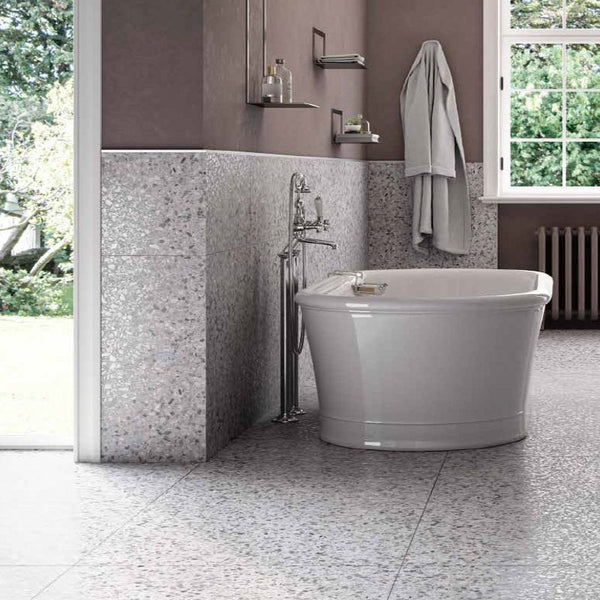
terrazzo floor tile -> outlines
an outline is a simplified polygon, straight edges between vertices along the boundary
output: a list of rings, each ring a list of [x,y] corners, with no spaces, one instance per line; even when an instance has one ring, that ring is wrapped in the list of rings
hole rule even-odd
[[[553,330],[547,329],[541,332],[536,354],[535,365],[536,374],[565,370],[572,376],[573,392],[579,383],[585,383],[585,378],[580,377],[576,378],[575,374],[584,371],[591,375],[595,374],[600,377],[600,330]]]
[[[319,441],[316,417],[313,411],[296,424],[285,425],[264,424],[242,435],[208,464],[201,465],[129,525],[117,532],[85,560],[86,564],[161,564],[175,560],[191,564],[232,563],[249,560],[262,564],[274,565],[297,560],[301,548],[302,564],[321,565],[341,564],[358,566],[398,564],[406,550],[443,459],[445,453],[422,453],[416,454],[365,452],[337,447]],[[314,410],[314,398],[306,398],[306,390],[303,394],[306,410]]]
[[[562,453],[560,444],[551,452],[520,451],[514,444],[490,449],[449,453],[407,557],[408,564],[419,566],[430,563],[445,565],[564,565],[574,566],[595,564],[600,565],[600,460],[584,453]]]
[[[31,600],[36,594],[40,592],[68,569],[68,567],[64,566],[0,566],[0,597],[4,600]]]
[[[581,386],[578,394],[574,397],[573,392],[563,389],[572,387],[568,379],[564,380],[557,379],[556,383],[540,388],[534,384],[530,396],[529,434],[526,439],[513,445],[514,449],[524,453],[543,453],[550,456],[559,449],[562,457],[569,455],[595,457],[600,460],[600,445],[599,441],[600,423],[600,378],[590,382],[590,392],[584,391],[586,386]]]
[[[385,600],[391,587],[395,573],[393,569],[373,567],[336,567],[305,565],[299,558],[298,562],[275,568],[251,562],[244,562],[211,568],[186,565],[161,566],[155,567],[142,566],[120,567],[111,566],[97,567],[78,567],[71,570],[38,596],[37,600],[175,600]]]
[[[517,600],[592,600],[598,597],[598,587],[600,583],[600,575],[597,569],[585,566],[574,568],[557,566],[545,567],[510,567],[464,568],[441,569],[437,567],[402,569],[389,600]]]
[[[190,563],[235,563],[249,560],[273,566],[300,559],[303,565],[390,565],[399,563],[406,550],[443,459],[443,453],[408,456],[370,453],[363,458],[348,450],[345,462],[339,448],[327,454],[309,450],[303,457],[300,447],[292,442],[286,452],[280,444],[280,452],[265,441],[254,446],[243,444],[238,453],[199,467],[136,519],[116,533],[85,559],[86,564],[163,564],[166,560]]]
[[[55,600],[161,600],[165,599],[258,600],[284,599],[369,600],[595,600],[600,579],[600,468],[598,434],[600,423],[600,377],[593,365],[598,335],[594,332],[543,332],[536,367],[532,380],[530,436],[522,442],[483,450],[442,453],[401,453],[349,450],[319,441],[316,389],[304,388],[301,401],[309,413],[296,425],[280,426],[265,422],[244,433],[208,463],[190,467],[103,465],[73,465],[71,453],[0,452],[0,572],[0,598]]]
[[[74,465],[71,452],[0,452],[0,471],[3,483],[0,498],[0,565],[51,565],[56,566],[72,564],[165,491],[188,472],[191,467],[179,466],[162,467],[114,465]]]

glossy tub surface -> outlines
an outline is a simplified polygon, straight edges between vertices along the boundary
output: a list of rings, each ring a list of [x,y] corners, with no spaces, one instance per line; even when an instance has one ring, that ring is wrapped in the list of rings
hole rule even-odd
[[[547,274],[531,271],[462,269],[364,270],[364,281],[389,284],[383,296],[355,296],[352,290],[353,277],[335,276],[307,288],[296,296],[301,305],[314,365],[320,405],[320,435],[324,441],[348,447],[387,450],[440,450],[483,447],[516,441],[526,436],[527,396],[532,363],[545,305],[551,298],[552,280]]]

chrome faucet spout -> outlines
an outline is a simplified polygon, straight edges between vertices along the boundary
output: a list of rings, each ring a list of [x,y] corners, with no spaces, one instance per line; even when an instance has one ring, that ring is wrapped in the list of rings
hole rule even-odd
[[[299,238],[298,241],[302,243],[328,246],[333,249],[337,249],[337,243],[327,240],[312,238]]]

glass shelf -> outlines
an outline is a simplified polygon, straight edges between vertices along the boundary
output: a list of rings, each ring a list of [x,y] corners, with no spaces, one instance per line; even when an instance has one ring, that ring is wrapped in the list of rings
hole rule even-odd
[[[351,133],[347,134],[336,134],[334,137],[334,142],[338,144],[347,143],[364,144],[375,143],[379,143],[379,136],[376,134],[356,134]]]

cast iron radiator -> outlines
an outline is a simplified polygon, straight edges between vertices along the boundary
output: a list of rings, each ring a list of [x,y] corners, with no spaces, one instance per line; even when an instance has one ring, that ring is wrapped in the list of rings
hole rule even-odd
[[[554,280],[553,299],[546,309],[546,325],[550,327],[556,326],[575,327],[598,327],[599,305],[599,270],[598,227],[587,228],[583,227],[540,227],[536,232],[538,244],[538,267],[540,271],[550,274]]]

